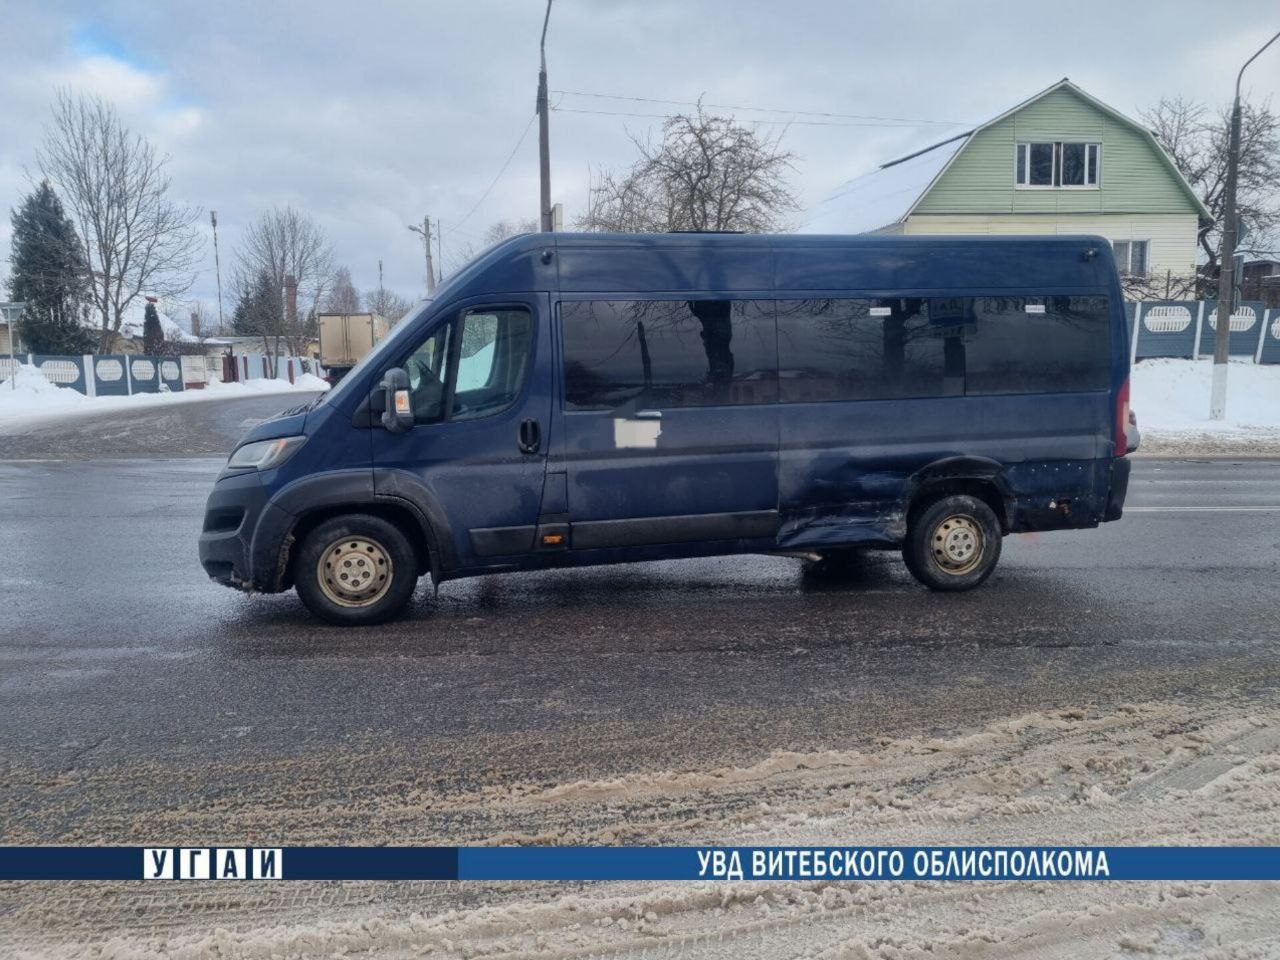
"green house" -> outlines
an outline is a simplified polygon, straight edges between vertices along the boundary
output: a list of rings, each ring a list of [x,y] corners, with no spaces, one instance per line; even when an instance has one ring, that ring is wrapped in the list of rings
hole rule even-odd
[[[1156,292],[1166,277],[1185,278],[1195,273],[1198,229],[1211,217],[1149,129],[1094,98],[1065,78],[982,125],[920,151],[889,161],[872,173],[849,182],[822,205],[806,228],[823,232],[880,232],[916,235],[947,234],[1097,234],[1112,240],[1122,272],[1149,279]]]

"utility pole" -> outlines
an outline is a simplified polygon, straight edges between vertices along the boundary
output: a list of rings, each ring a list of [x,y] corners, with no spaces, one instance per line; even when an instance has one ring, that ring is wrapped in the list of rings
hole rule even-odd
[[[219,335],[224,335],[222,295],[220,272],[220,264],[217,231],[217,212],[211,209],[210,214],[213,236],[218,304],[218,319],[219,323],[218,330]]]
[[[547,4],[540,44],[540,67],[536,105],[539,121],[540,204],[540,227],[542,232],[551,232],[554,228],[551,201],[549,143],[549,117],[548,86],[545,49],[546,34],[551,10],[552,0],[547,0]]]
[[[1280,37],[1280,31],[1273,36],[1246,61],[1238,73],[1231,116],[1226,176],[1224,189],[1223,234],[1220,262],[1210,416],[1211,420],[1225,420],[1229,349],[1230,319],[1234,311],[1235,266],[1234,262],[1238,232],[1238,216],[1236,201],[1242,118],[1240,91],[1243,73],[1256,58]]]
[[[433,263],[431,226],[429,216],[424,215],[422,225],[409,225],[408,229],[421,235],[424,244],[427,285],[427,292],[429,296],[435,291],[436,283]]]

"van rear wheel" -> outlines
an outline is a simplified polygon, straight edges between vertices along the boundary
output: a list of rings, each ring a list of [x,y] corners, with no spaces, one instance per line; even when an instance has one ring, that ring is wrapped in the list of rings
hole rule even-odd
[[[919,582],[937,591],[962,591],[979,586],[994,570],[1001,552],[1002,534],[999,522],[989,505],[975,497],[967,495],[950,495],[941,498],[924,507],[912,520],[903,547],[903,557],[908,569]]]
[[[295,556],[293,574],[296,591],[306,607],[319,618],[338,625],[361,625],[382,623],[399,615],[405,608],[416,586],[418,564],[412,545],[400,530],[382,518],[366,514],[351,514],[326,520],[307,534]]]

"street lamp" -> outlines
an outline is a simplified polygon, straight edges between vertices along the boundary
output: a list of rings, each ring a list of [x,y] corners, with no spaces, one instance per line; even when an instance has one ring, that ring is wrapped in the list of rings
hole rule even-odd
[[[1234,289],[1236,280],[1234,262],[1238,225],[1236,202],[1237,179],[1240,149],[1242,111],[1240,93],[1243,73],[1256,58],[1280,37],[1279,32],[1274,35],[1246,61],[1238,73],[1231,117],[1223,211],[1224,224],[1220,265],[1213,375],[1212,379],[1210,420],[1223,420],[1225,416],[1230,325],[1230,318],[1234,311]]]

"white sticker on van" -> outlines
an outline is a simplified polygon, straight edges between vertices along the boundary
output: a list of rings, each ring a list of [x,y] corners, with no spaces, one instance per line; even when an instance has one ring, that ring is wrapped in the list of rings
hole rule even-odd
[[[650,420],[614,419],[614,435],[615,447],[620,449],[629,448],[656,448],[658,438],[661,434],[661,422],[657,420]]]
[[[879,317],[891,316],[893,308],[881,306],[874,306],[869,309],[870,316]]]
[[[1046,314],[1046,306],[1042,304],[1027,304],[1025,307],[1025,312],[1029,314]]]

